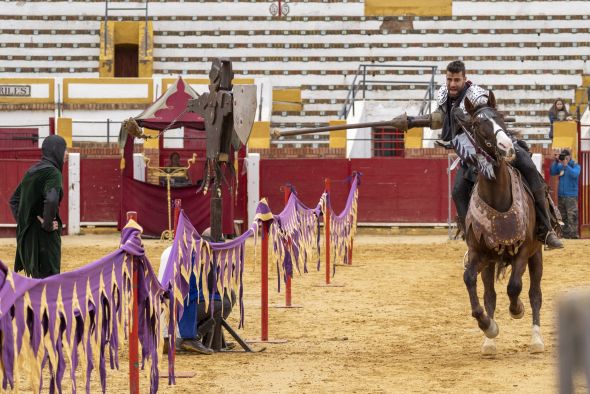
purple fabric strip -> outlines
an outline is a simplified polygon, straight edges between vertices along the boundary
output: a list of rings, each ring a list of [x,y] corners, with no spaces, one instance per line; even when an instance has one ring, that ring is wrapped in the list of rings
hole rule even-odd
[[[98,367],[103,393],[106,388],[106,360],[108,347],[112,366],[118,367],[119,330],[122,326],[128,330],[131,293],[131,259],[137,259],[140,274],[138,278],[139,292],[139,337],[144,356],[152,359],[152,379],[151,392],[157,392],[157,346],[159,335],[160,299],[163,291],[145,256],[138,228],[129,227],[122,230],[120,249],[77,270],[43,279],[31,279],[12,272],[0,261],[0,328],[3,338],[15,338],[3,342],[1,347],[3,387],[14,388],[16,357],[24,357],[28,367],[26,373],[40,380],[32,385],[41,387],[42,365],[47,364],[50,376],[49,392],[61,392],[62,382],[68,368],[76,393],[75,371],[82,352],[86,365],[86,392],[90,393],[90,377],[93,370]],[[41,363],[37,364],[37,354],[41,354]],[[70,354],[65,353],[66,348],[70,349]],[[69,366],[66,357],[72,360]]]

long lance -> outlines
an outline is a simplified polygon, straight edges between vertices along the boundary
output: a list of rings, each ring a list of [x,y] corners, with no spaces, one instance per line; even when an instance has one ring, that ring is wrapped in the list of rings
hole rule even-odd
[[[442,114],[438,112],[434,112],[428,115],[414,116],[407,116],[405,113],[390,120],[386,121],[369,122],[363,123],[347,124],[310,128],[281,131],[275,128],[271,133],[272,137],[276,139],[280,137],[299,135],[311,134],[323,132],[350,129],[356,129],[374,127],[391,127],[404,132],[412,128],[419,127],[428,127],[435,130],[442,128]],[[505,117],[504,121],[508,123],[516,121],[513,117]]]
[[[312,128],[300,129],[281,131],[277,129],[273,129],[272,136],[276,138],[287,136],[311,134],[330,131],[350,129],[354,129],[374,127],[392,127],[402,131],[406,131],[409,129],[416,127],[429,127],[435,129],[442,127],[442,119],[440,113],[435,112],[431,114],[419,116],[408,116],[403,114],[387,121],[370,122],[329,126]]]

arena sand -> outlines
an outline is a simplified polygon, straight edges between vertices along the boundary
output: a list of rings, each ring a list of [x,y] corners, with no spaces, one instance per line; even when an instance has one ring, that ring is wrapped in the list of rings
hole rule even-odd
[[[546,252],[543,285],[542,331],[546,347],[545,354],[531,355],[528,351],[531,323],[528,301],[528,274],[522,291],[527,313],[521,321],[509,318],[505,279],[497,283],[498,298],[496,319],[500,328],[497,357],[490,359],[482,358],[479,352],[483,337],[470,313],[468,298],[462,278],[462,258],[466,249],[462,242],[446,240],[444,236],[381,236],[361,235],[355,241],[354,266],[338,267],[333,282],[345,287],[317,287],[323,280],[325,271],[316,272],[312,264],[308,274],[296,275],[293,284],[293,301],[303,309],[270,309],[270,337],[289,340],[286,344],[266,345],[266,351],[258,354],[225,353],[208,356],[177,355],[177,372],[195,371],[194,378],[178,378],[176,386],[168,386],[166,378],[160,380],[160,393],[229,392],[447,392],[526,393],[557,392],[555,304],[560,294],[572,288],[590,285],[590,244],[586,241],[565,241],[566,250]],[[64,236],[62,270],[71,270],[105,255],[118,246],[118,234]],[[254,260],[253,242],[249,242],[245,281],[245,329],[239,331],[244,338],[257,338],[260,334],[260,266]],[[107,393],[128,393],[127,353],[124,348],[121,353],[121,371],[108,370]],[[148,255],[157,271],[160,253],[168,244],[162,241],[145,240]],[[11,266],[15,250],[14,239],[0,240],[0,259]],[[284,304],[284,294],[276,293],[276,272],[270,267],[270,305]],[[93,373],[92,392],[99,393],[98,373]],[[148,392],[149,379],[142,373],[142,393]],[[79,373],[78,388],[83,393],[83,381]],[[161,371],[168,370],[165,359],[160,366]],[[231,317],[235,326],[237,313]],[[589,388],[582,386],[580,393]]]

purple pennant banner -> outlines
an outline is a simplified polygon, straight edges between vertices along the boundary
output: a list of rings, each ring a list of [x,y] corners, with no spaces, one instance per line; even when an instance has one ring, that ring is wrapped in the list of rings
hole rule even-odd
[[[130,222],[122,231],[120,248],[101,259],[76,270],[42,279],[31,279],[13,272],[0,262],[0,332],[3,339],[0,347],[2,387],[18,389],[19,374],[26,374],[34,392],[39,392],[43,388],[42,371],[48,365],[50,377],[49,392],[62,392],[63,377],[67,371],[72,382],[72,393],[77,391],[76,370],[79,366],[85,374],[86,393],[90,393],[90,378],[93,370],[98,369],[103,393],[106,388],[106,366],[107,354],[110,368],[119,368],[118,354],[120,339],[126,339],[131,324],[132,276],[134,261],[138,272],[139,328],[139,338],[142,348],[142,368],[146,360],[151,360],[151,393],[158,392],[158,367],[159,323],[163,291],[146,257],[140,236],[141,228],[134,222]]]
[[[158,364],[162,345],[160,320],[167,321],[170,349],[174,346],[176,325],[183,313],[183,301],[188,294],[190,276],[205,277],[213,270],[213,287],[222,297],[233,290],[237,294],[240,308],[240,327],[244,326],[243,277],[245,261],[245,242],[249,237],[257,235],[260,222],[269,221],[273,258],[277,267],[279,290],[281,277],[292,276],[294,265],[298,272],[307,272],[307,262],[315,257],[320,269],[320,242],[319,219],[327,209],[331,209],[329,195],[325,192],[316,208],[308,208],[292,193],[285,208],[280,214],[274,216],[264,199],[259,203],[255,220],[251,228],[239,237],[225,243],[209,243],[201,238],[182,210],[180,216],[171,251],[161,283],[145,254],[141,239],[142,228],[132,220],[121,232],[121,246],[109,255],[76,270],[43,279],[31,279],[15,273],[0,261],[0,377],[3,389],[19,389],[20,374],[26,375],[34,392],[40,392],[43,387],[42,371],[48,366],[50,380],[48,384],[50,393],[61,392],[64,375],[69,372],[73,393],[77,392],[76,371],[79,367],[85,373],[85,390],[90,393],[91,372],[98,369],[102,391],[106,391],[106,365],[112,369],[119,368],[119,346],[128,338],[132,313],[132,276],[135,271],[138,278],[139,336],[142,352],[142,370],[149,362],[150,374],[150,393],[157,393],[159,376]],[[344,211],[339,214],[331,214],[331,239],[335,259],[345,261],[356,229],[359,176],[355,174]],[[207,306],[213,314],[210,288],[206,285],[201,288]],[[174,356],[169,352],[169,384],[174,384]]]
[[[341,213],[337,214],[333,211],[328,193],[325,194],[324,204],[322,204],[323,210],[330,209],[330,239],[332,263],[341,262],[344,264],[349,264],[348,257],[348,252],[352,245],[353,238],[356,234],[357,225],[358,203],[358,187],[360,183],[360,173],[355,173],[351,179],[351,186],[345,207]],[[335,270],[335,264],[332,265]]]

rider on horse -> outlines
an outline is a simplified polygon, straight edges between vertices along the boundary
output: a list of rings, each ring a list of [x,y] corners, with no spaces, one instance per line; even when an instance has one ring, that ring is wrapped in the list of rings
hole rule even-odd
[[[468,115],[465,109],[465,100],[469,100],[474,107],[488,104],[488,90],[478,86],[467,80],[465,76],[465,64],[459,60],[449,63],[446,70],[446,84],[439,89],[437,96],[438,110],[443,115],[442,138],[444,147],[452,147],[460,158],[461,162],[455,180],[452,195],[458,214],[457,223],[461,231],[465,232],[465,221],[472,189],[475,184],[477,165],[468,159],[476,150],[471,138],[467,136],[459,119]],[[530,156],[526,142],[518,140],[512,136],[516,156],[511,165],[520,171],[530,188],[534,197],[537,222],[537,233],[540,241],[545,243],[547,249],[563,248],[563,244],[552,229],[549,212],[546,200],[546,186],[539,174]]]

